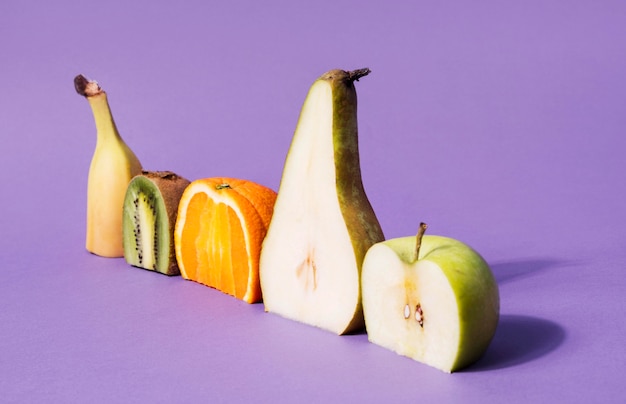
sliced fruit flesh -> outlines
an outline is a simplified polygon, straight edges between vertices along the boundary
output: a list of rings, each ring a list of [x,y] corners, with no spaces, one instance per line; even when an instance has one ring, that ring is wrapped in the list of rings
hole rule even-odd
[[[418,321],[412,321],[413,333],[420,335],[409,348],[407,354],[412,357],[430,365],[447,371],[451,370],[458,354],[460,331],[459,315],[455,295],[445,275],[437,265],[429,261],[425,260],[415,265],[415,269],[405,266],[405,276],[416,284],[414,294],[407,296],[410,307],[416,308],[419,304],[423,326],[419,326]]]
[[[135,218],[136,222],[136,237],[141,253],[139,257],[139,264],[145,268],[155,269],[156,265],[156,257],[157,241],[155,235],[156,227],[155,218],[152,212],[154,209],[151,205],[151,203],[146,195],[140,194],[137,200],[138,201]]]
[[[180,242],[182,265],[181,272],[184,277],[217,289],[241,299],[245,300],[250,287],[252,264],[250,256],[249,238],[244,230],[245,220],[242,214],[237,209],[232,207],[232,201],[212,192],[210,197],[206,192],[199,191],[194,194],[188,204],[185,212],[186,222],[183,228]]]
[[[266,310],[277,314],[336,332],[341,333],[353,316],[359,301],[359,287],[358,270],[351,241],[339,205],[337,194],[332,129],[332,90],[327,82],[317,82],[312,87],[299,120],[295,135],[284,170],[288,174],[283,176],[269,232],[265,240],[261,257],[261,282]]]
[[[363,305],[368,337],[371,342],[418,361],[448,372],[452,370],[458,355],[460,332],[459,315],[455,295],[445,275],[437,265],[427,260],[423,260],[411,265],[400,261],[395,253],[386,247],[377,245],[369,252],[363,268]],[[388,267],[393,262],[393,268]]]
[[[205,193],[200,192],[193,195],[188,204],[184,206],[185,210],[179,213],[179,221],[183,221],[180,240],[177,244],[177,248],[181,250],[177,255],[182,276],[187,279],[198,280],[198,261],[206,261],[206,257],[202,257],[202,254],[207,254],[205,249],[198,249],[196,242],[202,230],[202,224],[206,222],[205,214],[205,208],[208,198]],[[193,226],[192,220],[197,224]],[[189,222],[186,218],[190,218]]]
[[[163,200],[157,186],[149,180],[143,177],[137,177],[130,182],[124,202],[123,230],[124,234],[124,255],[127,262],[134,266],[151,270],[156,270],[164,273],[168,271],[171,245],[170,239],[169,220]]]

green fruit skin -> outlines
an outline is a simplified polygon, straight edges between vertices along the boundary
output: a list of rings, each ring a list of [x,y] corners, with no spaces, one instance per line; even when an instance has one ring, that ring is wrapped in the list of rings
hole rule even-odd
[[[460,323],[460,345],[458,349],[458,355],[451,371],[459,370],[473,363],[481,357],[488,347],[495,333],[499,320],[500,302],[498,285],[488,264],[477,252],[467,245],[457,240],[446,237],[431,235],[423,235],[419,256],[419,260],[427,260],[439,265],[455,293]],[[415,263],[415,250],[416,236],[411,236],[388,240],[383,243],[395,252],[401,260],[410,265]]]
[[[339,205],[352,243],[360,279],[360,273],[364,257],[368,249],[374,244],[384,240],[383,232],[363,187],[360,165],[358,142],[357,111],[357,96],[354,84],[350,77],[348,72],[341,70],[331,70],[318,79],[325,80],[331,85],[333,100],[333,141],[335,158],[336,184]],[[344,333],[355,331],[364,327],[364,321],[360,289],[359,297],[353,320],[347,327]]]

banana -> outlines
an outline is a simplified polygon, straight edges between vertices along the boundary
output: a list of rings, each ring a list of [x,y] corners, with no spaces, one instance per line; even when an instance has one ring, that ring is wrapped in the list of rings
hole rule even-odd
[[[128,185],[133,177],[141,173],[142,166],[138,158],[122,139],[117,129],[111,113],[106,92],[94,81],[90,81],[81,75],[77,75],[74,80],[75,88],[78,94],[84,96],[88,101],[94,117],[97,134],[97,142],[90,166],[88,180],[86,245],[86,249],[93,254],[105,257],[124,257],[122,223],[124,198]]]

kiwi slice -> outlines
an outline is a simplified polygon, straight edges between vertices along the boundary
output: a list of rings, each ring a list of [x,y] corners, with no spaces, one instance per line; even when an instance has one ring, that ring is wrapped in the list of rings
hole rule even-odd
[[[190,182],[170,171],[144,171],[139,175],[135,176],[128,185],[123,206],[123,242],[124,256],[127,262],[133,266],[159,272],[170,276],[180,274],[176,260],[174,242],[174,230],[180,198],[184,190]]]

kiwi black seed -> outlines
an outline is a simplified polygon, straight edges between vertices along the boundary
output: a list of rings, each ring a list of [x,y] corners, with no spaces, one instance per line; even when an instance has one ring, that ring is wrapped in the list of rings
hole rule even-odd
[[[180,199],[184,190],[189,184],[188,180],[169,171],[144,171],[131,180],[126,193],[123,211],[123,229],[124,255],[126,260],[130,265],[162,273],[168,275],[176,275],[180,274],[176,261],[174,245],[174,227]]]

